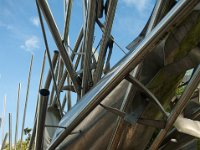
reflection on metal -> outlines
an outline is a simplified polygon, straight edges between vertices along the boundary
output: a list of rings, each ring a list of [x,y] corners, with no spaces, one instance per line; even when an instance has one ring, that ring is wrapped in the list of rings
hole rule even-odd
[[[194,91],[197,87],[200,81],[200,65],[199,65],[193,76],[190,81],[180,98],[180,99],[177,103],[175,108],[174,108],[167,121],[167,125],[166,125],[165,129],[161,130],[161,131],[155,139],[153,143],[150,148],[152,150],[153,150],[157,149],[160,144],[163,140],[167,133],[173,125],[179,115],[183,110],[190,99]]]
[[[188,139],[186,134],[182,140],[172,137],[179,131],[199,137],[197,131],[188,133],[188,129],[198,129],[192,126],[198,124],[194,119],[199,119],[199,106],[196,107],[199,92],[196,87],[200,79],[200,67],[198,67],[200,60],[199,45],[200,41],[199,37],[200,17],[199,0],[157,0],[153,9],[150,17],[144,28],[135,40],[128,46],[129,52],[127,53],[121,45],[114,40],[119,38],[115,37],[115,33],[111,33],[114,20],[117,5],[122,6],[117,0],[83,0],[83,21],[77,39],[71,43],[70,35],[76,33],[69,30],[70,23],[73,18],[72,0],[64,0],[64,34],[61,36],[49,6],[47,0],[36,0],[44,41],[46,49],[43,61],[38,90],[38,98],[32,135],[30,141],[29,150],[36,149],[46,149],[50,150],[59,149],[80,149],[80,145],[82,150],[91,149],[99,150],[102,149],[114,150],[125,149],[165,149],[172,138],[177,139],[175,144],[181,145],[180,141],[188,144],[194,137]],[[58,50],[54,52],[53,58],[50,57],[51,49],[48,44],[47,37],[43,21],[43,16],[48,26]],[[187,70],[195,68],[196,72],[192,76],[191,81],[182,83],[184,80],[184,75]],[[120,61],[113,66],[113,58],[117,58],[116,48],[122,50],[125,55]],[[49,72],[44,72],[46,54],[47,54],[50,67]],[[46,73],[45,84],[42,86],[43,74]],[[176,118],[183,112],[185,118]],[[181,125],[184,120],[189,128]],[[15,150],[16,146],[17,130],[16,128],[15,141]],[[191,106],[186,103],[191,100],[193,102]],[[23,131],[24,127],[22,127],[22,132],[21,143],[23,139]],[[50,98],[48,89],[52,88]],[[175,126],[178,130],[173,129],[173,125],[176,120]],[[26,100],[28,96],[29,82],[28,84]],[[160,129],[160,132],[155,139],[155,136]],[[17,107],[17,117],[19,107]],[[23,123],[26,121],[24,116]],[[24,115],[26,114],[26,107]]]
[[[153,120],[141,118],[136,118],[135,116],[135,112],[134,112],[130,114],[126,114],[126,113],[119,110],[118,109],[103,105],[104,104],[100,104],[101,106],[110,112],[111,112],[117,115],[122,118],[127,122],[133,125],[133,124],[137,123],[149,126],[158,127],[156,128],[161,128],[161,129],[165,127],[166,123],[166,121],[157,120]]]
[[[172,26],[173,25],[178,21],[179,21],[186,17],[186,13],[190,12],[197,3],[199,1],[195,0],[188,1],[186,0],[182,0],[184,1],[179,1],[172,9],[163,19],[141,43],[139,44],[134,52],[131,52],[111,70],[108,74],[104,76],[102,80],[82,98],[82,100],[73,107],[73,110],[77,110],[75,112],[71,110],[66,115],[61,121],[61,123],[65,122],[66,129],[59,134],[58,135],[52,142],[48,149],[51,150],[56,148],[72,131],[98,104],[103,100],[103,98],[121,82],[125,76],[129,74],[142,60],[154,47],[153,45],[155,45],[166,32],[170,30]],[[69,117],[70,115],[70,119],[66,123],[65,119]]]

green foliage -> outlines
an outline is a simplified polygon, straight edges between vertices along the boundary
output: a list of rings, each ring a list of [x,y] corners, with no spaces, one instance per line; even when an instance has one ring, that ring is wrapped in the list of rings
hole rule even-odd
[[[26,137],[25,141],[22,141],[22,150],[28,150],[28,146],[30,141],[31,135],[31,129],[29,128],[25,128],[24,131],[24,135],[25,133]],[[18,150],[20,150],[21,145],[21,141],[20,139],[17,143],[16,148]],[[9,143],[6,143],[6,144],[3,150],[9,150]],[[14,150],[14,146],[12,146],[12,150]]]

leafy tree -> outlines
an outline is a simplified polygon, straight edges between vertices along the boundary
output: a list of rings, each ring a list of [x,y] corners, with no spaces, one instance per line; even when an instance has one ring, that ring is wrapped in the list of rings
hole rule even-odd
[[[24,129],[24,133],[26,136],[26,137],[25,141],[22,141],[22,150],[28,150],[28,148],[31,136],[31,129],[27,127],[27,128]],[[17,143],[16,148],[18,150],[20,150],[21,145],[19,144],[21,144],[21,140],[20,139]],[[9,143],[6,143],[6,144],[3,150],[9,150]],[[14,146],[12,146],[12,150],[14,150]]]

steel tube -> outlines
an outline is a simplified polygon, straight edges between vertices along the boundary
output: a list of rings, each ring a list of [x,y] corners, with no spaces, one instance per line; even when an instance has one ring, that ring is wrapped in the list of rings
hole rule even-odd
[[[55,149],[72,131],[98,104],[106,97],[108,93],[112,90],[137,66],[147,54],[153,50],[154,46],[160,39],[163,36],[170,30],[172,26],[179,21],[187,16],[192,11],[194,7],[200,0],[180,0],[163,19],[136,48],[135,51],[132,51],[115,66],[113,68],[97,85],[84,96],[80,102],[76,104],[70,112],[68,112],[61,122],[64,122],[64,119],[70,116],[70,120],[67,121],[65,125],[66,129],[59,134],[52,142],[48,149],[51,150]]]
[[[92,82],[92,77],[90,67],[92,51],[93,40],[94,34],[95,25],[96,13],[96,1],[92,0],[89,0],[88,15],[87,13],[86,27],[84,36],[83,47],[83,53],[84,51],[85,55],[83,55],[84,62],[83,69],[83,74],[82,85],[81,96],[83,96],[90,88],[90,82]]]
[[[12,115],[13,114],[9,113],[9,150],[12,150]]]
[[[81,42],[83,38],[83,27],[81,27],[81,29],[77,39],[75,43],[75,45],[73,51],[71,55],[71,59],[73,62],[75,55],[76,51],[77,52]]]
[[[49,69],[45,83],[44,87],[45,89],[49,89],[51,83],[52,77],[51,70]],[[54,51],[54,54],[51,62],[52,64],[53,70],[54,70],[58,59],[59,53],[58,51]]]
[[[150,20],[147,30],[146,35],[148,35],[155,26],[157,22],[159,15],[160,12],[162,8],[163,4],[165,4],[165,1],[167,0],[157,0],[156,3],[155,7],[154,8],[153,13]]]
[[[43,76],[45,67],[46,55],[46,49],[43,56],[43,58],[42,65],[40,75],[40,77],[38,89],[37,102],[36,106],[35,115],[34,126],[33,126],[31,138],[29,144],[29,148],[27,149],[32,150],[32,148],[35,138],[36,127],[37,119],[37,112],[39,97],[39,92],[42,87]]]
[[[68,46],[68,41],[69,29],[71,14],[72,7],[73,1],[74,0],[68,0],[67,2],[65,1],[67,4],[64,5],[67,5],[67,8],[65,7],[66,8],[65,13],[65,20],[64,31],[63,40],[65,44],[66,42]]]
[[[54,106],[56,104],[57,100],[57,98],[53,99],[54,98],[55,88],[56,90],[55,85],[55,84],[53,84],[52,89],[50,93],[49,107],[50,106]],[[55,70],[55,79],[57,82],[58,77],[59,65],[58,63]],[[60,94],[59,90],[58,93]],[[56,86],[57,86],[58,85],[56,85]]]
[[[19,110],[20,97],[21,83],[19,83],[18,92],[17,104],[16,113],[16,120],[15,133],[15,138],[14,149],[16,150],[17,143],[18,133],[18,124]]]
[[[30,65],[28,76],[28,80],[27,87],[26,96],[24,110],[22,123],[21,138],[20,149],[22,150],[22,144],[24,131],[24,127],[26,118],[26,112],[28,101],[29,96],[30,82],[31,78],[32,68],[33,60],[34,56],[32,54]]]
[[[74,69],[70,58],[66,51],[64,46],[62,42],[62,40],[57,27],[54,20],[53,16],[49,8],[48,4],[46,0],[37,0],[37,1],[39,5],[42,10],[44,16],[51,32],[57,46],[64,63],[67,69],[69,75],[73,83],[75,90],[78,95],[80,95],[80,88],[81,88],[78,82],[77,81],[77,75]]]
[[[97,63],[97,67],[94,74],[95,74],[94,77],[94,83],[97,83],[101,78],[104,64],[107,44],[108,43],[108,39],[109,39],[111,35],[111,31],[116,9],[118,0],[110,0],[109,3],[108,11],[107,14],[106,19],[105,26],[102,38],[102,43],[100,49],[100,51]]]
[[[150,148],[152,150],[153,150],[157,149],[163,140],[166,135],[173,125],[177,118],[183,110],[187,104],[191,97],[198,85],[200,81],[200,64],[192,77],[190,81],[180,98],[175,107],[171,113],[167,121],[167,124],[164,130],[163,128],[155,139]]]
[[[1,150],[3,150],[6,144],[7,136],[8,138],[8,133],[6,133],[3,140],[1,147]]]
[[[42,150],[43,148],[42,144],[43,140],[43,137],[45,125],[46,114],[48,102],[49,94],[50,92],[46,89],[41,89],[40,92],[39,109],[38,107],[37,126],[36,137],[36,141],[35,150]]]

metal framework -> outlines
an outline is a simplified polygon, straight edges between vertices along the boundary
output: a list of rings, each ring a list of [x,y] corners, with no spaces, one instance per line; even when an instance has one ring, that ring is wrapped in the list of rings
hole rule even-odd
[[[36,0],[36,3],[46,50],[45,49],[38,90],[38,96],[32,135],[29,146],[29,150],[36,149],[46,149],[50,150],[59,149],[80,149],[80,144],[82,149],[105,149],[109,150],[124,149],[163,149],[170,140],[171,134],[175,132],[173,126],[179,116],[183,114],[190,101],[199,96],[199,91],[195,93],[200,81],[200,57],[199,46],[200,40],[198,35],[200,34],[200,4],[199,0],[157,0],[148,22],[137,38],[126,47],[129,51],[127,54],[116,41],[112,33],[112,28],[116,14],[117,5],[119,5],[118,0],[83,0],[83,23],[73,48],[69,45],[70,33],[70,22],[72,18],[73,4],[73,0],[64,0],[64,30],[62,36],[60,33],[50,8],[47,0]],[[46,35],[45,23],[47,24],[59,51],[54,51],[53,57],[51,57],[51,50],[48,44]],[[124,52],[125,56],[117,63],[112,67],[110,67],[110,61],[115,49],[114,45]],[[49,68],[44,85],[42,85],[46,56],[47,56],[49,64]],[[101,39],[95,50],[95,34],[96,28],[100,28],[101,32]],[[24,113],[26,117],[26,110],[32,65],[33,58],[32,56],[28,80],[27,92]],[[185,72],[190,69],[195,69],[189,81],[179,84],[184,80]],[[9,116],[9,143],[11,148],[11,116]],[[199,109],[195,109],[195,113],[191,115],[193,119],[199,116]],[[175,91],[180,88],[184,87],[184,92],[179,96]],[[16,149],[18,118],[16,122],[15,144]],[[23,141],[23,134],[25,118],[24,116],[22,129],[21,141]],[[17,108],[17,119],[19,107],[18,103]],[[156,129],[160,133],[155,133]],[[45,20],[43,23],[43,16]]]

